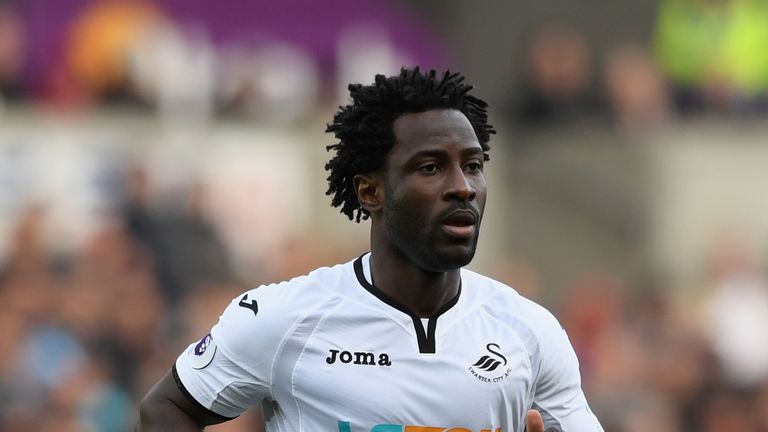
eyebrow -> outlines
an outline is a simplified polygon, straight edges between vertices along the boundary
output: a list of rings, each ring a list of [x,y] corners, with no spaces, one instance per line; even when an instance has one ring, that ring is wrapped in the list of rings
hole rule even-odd
[[[407,160],[409,162],[420,158],[427,157],[434,157],[443,156],[447,154],[447,150],[440,148],[442,149],[431,149],[421,150],[417,152],[410,156]],[[465,157],[470,156],[486,154],[482,148],[478,146],[479,147],[472,147],[461,150],[461,155]]]

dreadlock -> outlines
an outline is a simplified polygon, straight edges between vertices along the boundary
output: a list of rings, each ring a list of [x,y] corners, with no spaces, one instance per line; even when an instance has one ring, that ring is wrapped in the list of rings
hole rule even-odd
[[[354,175],[375,172],[384,168],[386,155],[394,144],[393,122],[402,114],[427,111],[433,109],[457,109],[468,118],[483,150],[488,151],[490,134],[496,131],[487,122],[487,102],[468,94],[474,88],[464,82],[465,78],[461,74],[445,71],[439,80],[435,71],[431,69],[426,75],[416,67],[412,69],[402,68],[399,75],[388,77],[376,75],[374,85],[351,84],[347,86],[353,103],[340,107],[325,132],[333,133],[338,143],[325,147],[329,151],[336,151],[335,155],[324,167],[330,173],[327,179],[329,186],[326,195],[332,195],[332,207],[341,207],[340,212],[357,222],[368,218],[369,214],[358,202],[353,181]]]

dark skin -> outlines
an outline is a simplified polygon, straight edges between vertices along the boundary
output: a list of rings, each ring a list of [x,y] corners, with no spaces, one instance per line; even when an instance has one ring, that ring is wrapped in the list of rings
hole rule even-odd
[[[469,122],[461,112],[454,110],[436,110],[420,113],[405,114],[396,119],[393,125],[395,144],[388,154],[384,171],[368,175],[357,175],[355,181],[358,201],[369,212],[371,221],[371,261],[373,278],[377,287],[419,316],[428,317],[457,294],[460,280],[460,267],[470,262],[473,257],[486,196],[486,184],[483,172],[484,153]],[[446,218],[458,212],[464,216],[466,225],[463,232],[454,232]]]
[[[408,113],[397,118],[393,125],[395,144],[388,154],[385,169],[377,173],[357,175],[354,179],[358,200],[369,213],[371,221],[371,265],[373,278],[377,287],[422,318],[431,316],[458,293],[461,267],[469,263],[474,255],[486,197],[486,185],[483,167],[485,155],[467,118],[458,110],[434,110],[421,113]],[[182,395],[171,374],[167,374],[149,393],[142,402],[138,431],[200,431],[204,426],[221,422]],[[544,425],[539,412],[532,410],[527,413],[526,423],[528,432],[544,432]]]
[[[169,372],[151,389],[141,402],[139,421],[136,428],[136,432],[185,431],[201,431],[206,426],[219,423],[223,421],[198,405],[189,400],[182,392]]]

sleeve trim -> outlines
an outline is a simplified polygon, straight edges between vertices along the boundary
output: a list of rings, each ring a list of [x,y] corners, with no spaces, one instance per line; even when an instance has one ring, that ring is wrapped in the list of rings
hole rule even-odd
[[[219,420],[224,421],[228,421],[238,417],[230,417],[224,416],[215,412],[204,406],[197,400],[192,395],[187,389],[182,382],[178,374],[177,369],[175,363],[172,368],[172,374],[175,382],[178,387],[187,399],[200,409],[206,412],[210,416]]]
[[[550,412],[534,402],[532,405],[532,408],[539,411],[545,419],[545,423],[554,422],[555,424],[550,426],[545,432],[561,432],[562,428],[561,424]]]

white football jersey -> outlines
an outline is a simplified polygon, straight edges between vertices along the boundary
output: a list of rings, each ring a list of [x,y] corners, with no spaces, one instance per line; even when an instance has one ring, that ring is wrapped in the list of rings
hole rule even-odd
[[[180,388],[205,408],[223,417],[235,417],[245,410],[261,404],[265,411],[268,432],[523,432],[527,409],[536,408],[543,414],[546,427],[569,432],[592,432],[603,431],[581,391],[578,361],[562,327],[547,310],[517,294],[511,287],[462,268],[459,294],[433,316],[425,320],[416,316],[372,285],[369,264],[370,253],[348,263],[320,269],[287,282],[259,287],[234,299],[210,333],[179,356],[173,371]]]

